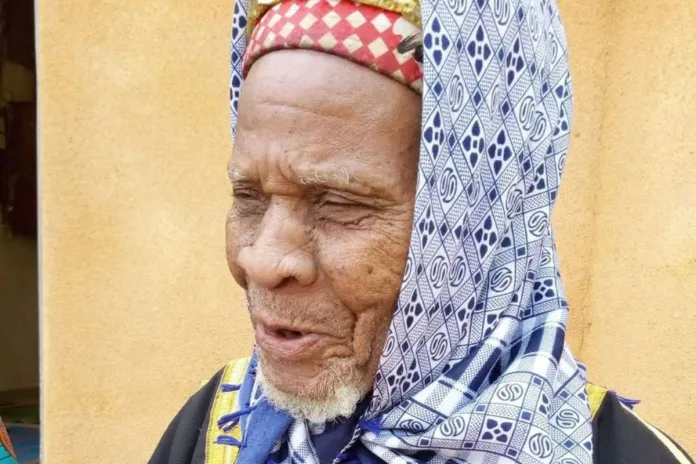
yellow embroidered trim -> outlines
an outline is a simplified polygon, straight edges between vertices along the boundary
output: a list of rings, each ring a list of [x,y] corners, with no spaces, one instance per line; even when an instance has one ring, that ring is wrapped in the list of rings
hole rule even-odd
[[[250,37],[263,14],[274,5],[281,2],[283,0],[250,0],[248,8],[247,25],[247,37]]]
[[[659,430],[643,420],[638,415],[625,405],[621,404],[621,406],[638,420],[655,435],[658,440],[668,449],[680,464],[691,464],[692,462],[672,441]]]
[[[420,0],[360,0],[359,3],[367,4],[386,10],[395,12],[400,14],[407,20],[419,28],[421,28],[421,23]]]
[[[421,23],[420,0],[359,0],[355,3],[360,3],[370,5],[400,14],[407,20],[419,28],[421,28]],[[283,0],[250,0],[248,11],[247,36],[251,35],[259,20],[264,13],[274,5],[281,2]]]
[[[599,410],[607,392],[607,389],[588,383],[587,386],[588,401],[589,403],[591,414],[592,419],[594,419]]]
[[[216,440],[219,435],[224,434],[231,436],[240,441],[242,440],[240,424],[238,423],[228,432],[224,432],[218,428],[217,423],[219,418],[224,415],[239,409],[238,398],[239,391],[223,392],[218,388],[212,407],[210,415],[210,421],[206,436],[205,464],[234,464],[238,455],[239,449],[234,446],[224,445],[216,443]],[[225,384],[241,384],[244,378],[250,358],[241,358],[230,362],[225,368],[220,381],[220,385]]]

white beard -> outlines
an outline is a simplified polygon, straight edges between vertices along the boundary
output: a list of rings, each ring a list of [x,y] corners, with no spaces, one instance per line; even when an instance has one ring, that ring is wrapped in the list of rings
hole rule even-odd
[[[257,368],[257,378],[263,389],[264,395],[270,404],[277,409],[287,411],[294,419],[306,420],[313,424],[319,424],[342,417],[349,417],[355,412],[357,405],[364,396],[364,392],[354,385],[343,384],[334,386],[327,398],[322,400],[315,400],[284,392],[278,389],[264,376],[260,362]]]

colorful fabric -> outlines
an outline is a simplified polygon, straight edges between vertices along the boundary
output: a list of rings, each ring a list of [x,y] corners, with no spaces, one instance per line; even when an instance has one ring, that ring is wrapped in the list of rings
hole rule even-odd
[[[249,362],[249,369],[253,372],[254,360],[234,360],[224,369],[219,371],[204,387],[191,397],[173,420],[162,437],[149,463],[154,464],[222,464],[252,464],[281,462],[276,453],[271,452],[273,445],[283,436],[292,420],[289,415],[272,407],[266,401],[257,403],[250,422],[244,422],[249,417],[241,414],[240,406],[226,405],[219,401],[222,392],[231,393],[238,390],[237,402],[245,405],[249,398],[248,388],[253,381],[252,376],[227,375],[240,363]],[[640,463],[681,464],[694,464],[683,449],[664,433],[636,416],[614,392],[588,385],[591,408],[596,413],[593,417],[594,464]],[[239,424],[243,438],[241,446],[228,451],[239,451],[236,459],[220,458],[218,452],[210,448],[210,442],[201,438],[210,429],[209,422],[217,423],[220,418],[229,417],[232,412],[239,414]],[[361,413],[353,417],[328,423],[325,431],[311,438],[321,463],[329,463],[333,458],[352,431]],[[342,462],[368,464],[378,464],[382,462],[357,441],[350,451],[342,454]],[[228,426],[234,422],[226,418]],[[221,444],[215,446],[234,448]],[[462,462],[454,458],[451,462]],[[489,462],[496,462],[493,456]],[[362,411],[362,403],[357,410]]]
[[[228,444],[238,444],[242,438],[238,411],[243,408],[238,398],[238,388],[233,389],[220,389],[215,396],[211,409],[211,419],[208,425],[208,431],[206,435],[206,450],[207,462],[219,464],[231,464],[236,462],[239,450],[238,446],[218,446]],[[223,371],[221,381],[222,385],[238,385],[242,382],[249,364],[249,358],[242,358],[229,363]]]
[[[253,31],[246,49],[243,68],[245,75],[256,60],[265,54],[279,49],[308,49],[330,53],[359,63],[409,86],[419,93],[422,88],[422,77],[421,64],[416,60],[415,47],[406,48],[399,45],[420,35],[417,27],[395,12],[342,0],[288,0],[275,5],[264,14]]]
[[[17,464],[16,455],[10,441],[9,435],[0,417],[0,464]]]
[[[565,342],[568,312],[550,219],[566,160],[572,112],[571,86],[565,34],[553,0],[423,0],[421,7],[423,47],[422,134],[413,232],[401,291],[375,380],[372,400],[353,436],[384,462],[572,464],[591,464],[593,441],[584,367],[576,361]],[[248,2],[239,0],[235,4],[231,83],[232,132],[236,130],[238,96],[242,88]],[[296,420],[276,447],[289,447],[286,462],[317,462],[309,425]]]
[[[9,428],[8,432],[14,448],[17,460],[19,464],[38,464],[40,459],[40,429],[38,425],[12,424]],[[0,464],[6,464],[1,459]]]

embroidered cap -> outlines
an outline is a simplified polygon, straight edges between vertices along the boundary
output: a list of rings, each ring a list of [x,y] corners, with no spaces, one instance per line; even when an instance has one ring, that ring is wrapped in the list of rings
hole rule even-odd
[[[422,92],[422,78],[419,28],[399,13],[364,3],[356,3],[350,0],[286,0],[272,6],[258,19],[250,37],[244,60],[244,76],[257,59],[270,52],[285,49],[305,49],[325,52],[348,59],[394,79],[408,86],[418,93]]]

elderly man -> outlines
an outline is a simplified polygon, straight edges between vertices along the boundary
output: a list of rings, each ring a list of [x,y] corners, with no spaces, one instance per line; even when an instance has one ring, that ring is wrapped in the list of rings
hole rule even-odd
[[[549,220],[567,153],[572,105],[565,36],[552,0],[445,0],[420,4],[412,0],[275,0],[251,5],[239,0],[234,9],[231,94],[235,151],[229,170],[235,201],[227,221],[227,257],[233,277],[244,288],[257,343],[250,358],[233,361],[187,403],[165,433],[151,463],[417,463],[672,463],[691,462],[667,436],[641,422],[615,394],[587,384],[584,367],[574,359],[564,340],[568,312]]]

